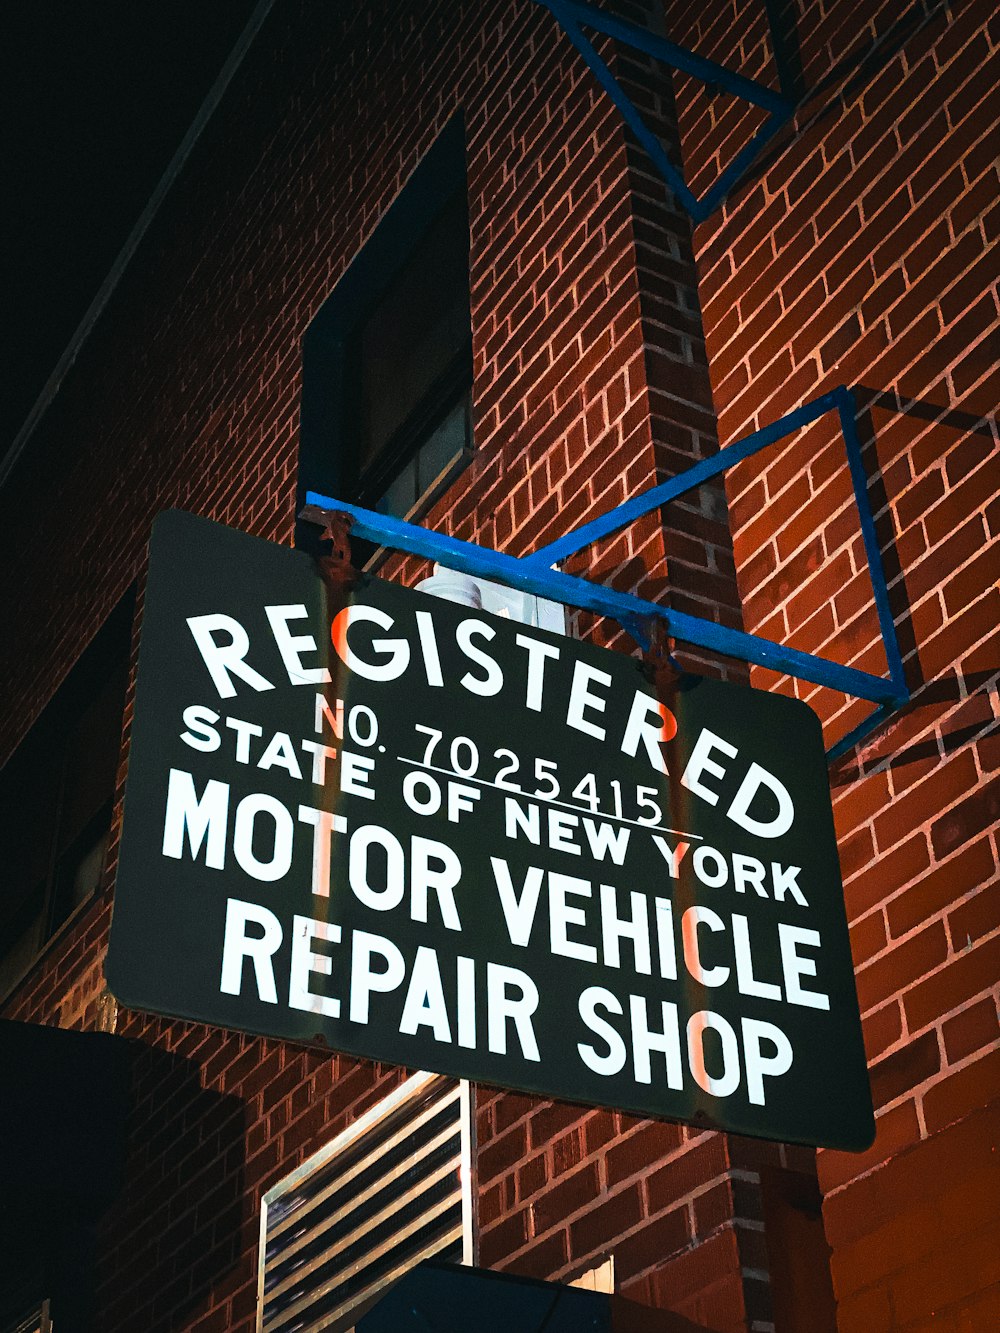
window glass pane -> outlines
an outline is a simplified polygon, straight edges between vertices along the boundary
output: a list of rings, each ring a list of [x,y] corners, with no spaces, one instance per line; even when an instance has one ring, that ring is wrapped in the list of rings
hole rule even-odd
[[[56,928],[97,889],[103,868],[112,813],[131,640],[133,597],[130,592],[110,616],[0,774],[0,810],[4,811],[2,870],[0,874],[0,997],[19,978]]]
[[[24,894],[16,914],[8,917],[3,934],[0,938],[0,997],[6,993],[26,969],[44,942],[45,924],[44,884],[39,884]]]
[[[74,716],[67,720],[64,790],[60,813],[48,928],[53,931],[99,887],[111,818],[121,730],[121,721],[128,675],[127,644],[121,643],[117,661],[109,661],[105,674],[92,681],[90,694],[82,700]]]
[[[457,115],[434,143],[307,330],[304,355],[299,492],[315,490],[416,522],[463,467],[471,451],[470,413],[456,409],[460,399],[470,400],[473,377],[469,268],[470,245],[464,126]],[[355,542],[354,559],[366,567],[386,554],[367,543]],[[297,528],[296,543],[311,551],[320,541],[308,523]]]
[[[0,809],[3,813],[3,868],[0,872],[0,953],[22,950],[31,931],[31,923],[40,919],[52,863],[53,845],[62,789],[64,754],[58,730],[44,713],[25,741],[0,773]]]
[[[360,414],[359,473],[364,473],[388,446],[462,354],[469,340],[468,227],[464,194],[454,196],[418,244],[360,328],[357,350],[360,362],[361,410]]]
[[[122,712],[127,681],[127,661],[121,658],[102,679],[94,682],[93,693],[82,703],[75,717],[67,721],[65,734],[66,754],[65,794],[60,819],[58,854],[61,858],[83,836],[86,842],[88,825],[107,803],[113,793],[118,760]]]
[[[420,496],[429,489],[442,473],[468,445],[468,393],[466,393],[417,451],[417,491]]]
[[[49,918],[49,932],[55,931],[77,906],[91,896],[99,887],[108,841],[113,805],[110,795],[68,849],[59,857],[54,870]]]
[[[103,870],[110,834],[110,827],[106,824],[75,865],[72,883],[72,907],[76,907],[97,890]]]
[[[378,511],[403,519],[412,510],[417,498],[417,465],[415,457],[408,462],[394,480],[377,505]]]

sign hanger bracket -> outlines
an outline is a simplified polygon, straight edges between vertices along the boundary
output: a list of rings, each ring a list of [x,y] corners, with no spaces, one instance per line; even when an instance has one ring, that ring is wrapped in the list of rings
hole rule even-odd
[[[857,428],[854,395],[841,385],[660,484],[650,488],[526,556],[516,557],[311,491],[301,518],[328,527],[333,513],[351,518],[351,536],[435,561],[466,574],[494,580],[535,595],[613,618],[646,650],[662,635],[872,702],[876,708],[826,752],[830,761],[840,757],[910,700],[871,506]],[[831,412],[836,412],[844,442],[888,672],[883,677],[610,588],[552,567],[559,561],[684,494]]]

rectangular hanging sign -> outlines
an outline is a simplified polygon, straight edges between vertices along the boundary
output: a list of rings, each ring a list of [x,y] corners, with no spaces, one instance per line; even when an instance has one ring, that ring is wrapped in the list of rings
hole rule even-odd
[[[290,1040],[323,1041],[337,1051],[565,1099],[788,1141],[859,1150],[871,1143],[874,1127],[819,721],[806,705],[783,696],[690,676],[659,695],[636,660],[363,575],[350,592],[325,584],[311,557],[173,510],[154,524],[107,975],[111,991],[128,1007]]]

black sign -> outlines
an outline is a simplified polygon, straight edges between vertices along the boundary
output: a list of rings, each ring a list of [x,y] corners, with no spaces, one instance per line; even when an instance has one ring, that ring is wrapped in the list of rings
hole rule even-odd
[[[636,660],[367,577],[347,595],[325,585],[310,557],[174,511],[156,520],[146,598],[123,832],[107,970],[111,990],[129,1007],[290,1039],[323,1040],[339,1051],[554,1096],[785,1140],[860,1150],[874,1131],[819,722],[807,706],[782,696],[689,676],[660,699]]]

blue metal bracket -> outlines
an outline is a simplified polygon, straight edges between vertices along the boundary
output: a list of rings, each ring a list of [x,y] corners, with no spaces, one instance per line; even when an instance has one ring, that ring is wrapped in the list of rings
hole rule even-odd
[[[744,174],[763,147],[792,117],[796,104],[778,93],[639,26],[616,17],[580,0],[535,0],[556,19],[623,116],[671,190],[695,222],[701,222],[710,215]],[[633,102],[582,30],[582,25],[620,41],[655,58],[670,67],[717,86],[767,112],[767,119],[728,165],[702,199],[696,197],[686,183],[681,171],[673,164],[657,136],[649,129]]]
[[[827,752],[831,760],[846,752],[909,699],[867,487],[852,393],[843,385],[700,462],[670,480],[649,489],[525,557],[518,558],[310,491],[301,517],[321,524],[331,511],[352,517],[352,536],[430,559],[470,575],[495,580],[536,595],[617,619],[644,649],[649,647],[651,622],[662,621],[670,637],[876,703],[874,711]],[[881,677],[645,600],[552,568],[553,564],[685,493],[832,411],[837,412],[844,441],[889,675]]]

